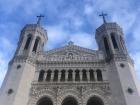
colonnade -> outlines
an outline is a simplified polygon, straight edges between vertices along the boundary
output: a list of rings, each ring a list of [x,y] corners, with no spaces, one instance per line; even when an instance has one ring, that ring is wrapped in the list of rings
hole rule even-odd
[[[42,70],[40,71],[39,74],[38,80],[39,82],[44,81],[49,81],[47,82],[51,81],[52,83],[52,81],[56,82],[61,81],[59,82],[70,81],[101,81],[103,80],[102,75],[102,71],[98,69],[96,70],[91,70],[93,69],[87,70],[84,69],[82,70],[75,69],[77,70],[68,69],[70,70],[46,70],[48,71]]]

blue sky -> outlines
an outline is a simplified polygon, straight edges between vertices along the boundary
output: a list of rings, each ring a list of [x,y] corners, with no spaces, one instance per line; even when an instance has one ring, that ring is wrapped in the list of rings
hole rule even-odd
[[[132,58],[134,59],[137,76],[140,81],[140,23],[139,19],[140,15],[140,4],[139,0],[0,0],[0,43],[1,41],[0,48],[0,86],[7,70],[7,66],[9,61],[13,56],[16,48],[20,32],[24,25],[31,23],[36,23],[37,19],[36,16],[43,13],[46,17],[42,21],[42,25],[47,29],[48,33],[48,38],[49,38],[48,42],[45,46],[45,50],[47,50],[63,46],[71,40],[77,45],[93,49],[98,49],[96,43],[95,38],[95,32],[96,28],[102,24],[102,19],[98,15],[103,11],[108,13],[107,22],[116,22],[123,28],[125,36],[126,44],[129,52]]]

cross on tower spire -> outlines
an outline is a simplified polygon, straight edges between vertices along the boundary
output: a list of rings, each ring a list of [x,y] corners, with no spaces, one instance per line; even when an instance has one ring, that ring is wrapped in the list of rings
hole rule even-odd
[[[37,24],[40,24],[41,19],[46,16],[39,14],[41,15],[37,16],[38,20],[37,19]]]
[[[107,15],[108,14],[102,12],[102,14],[98,15],[103,17],[103,22],[106,23],[105,15],[106,17]]]

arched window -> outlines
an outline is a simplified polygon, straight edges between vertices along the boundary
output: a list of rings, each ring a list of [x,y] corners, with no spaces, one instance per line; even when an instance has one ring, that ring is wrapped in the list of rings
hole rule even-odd
[[[94,81],[95,79],[94,75],[94,71],[93,70],[89,70],[90,76],[90,81]]]
[[[120,36],[120,40],[122,48],[125,49],[124,45],[125,45],[124,41],[122,37],[123,36]]]
[[[96,73],[97,71],[97,79],[98,81],[102,81],[103,80],[102,75],[102,74],[101,70],[97,70]]]
[[[40,39],[38,36],[35,41],[34,47],[33,48],[33,52],[36,52],[37,50],[37,49]]]
[[[51,79],[51,70],[48,70],[47,73],[46,81],[50,81]]]
[[[72,72],[74,71],[70,70],[68,72],[68,81],[72,81],[72,76],[73,78]]]
[[[38,82],[39,80],[39,82],[43,81],[45,71],[43,70],[41,70],[39,74]]]
[[[75,81],[80,81],[80,76],[79,72],[81,71],[77,70],[75,72]]]
[[[62,103],[62,105],[78,105],[78,103],[76,99],[72,97],[68,97],[64,99]]]
[[[106,37],[104,37],[104,42],[105,48],[107,55],[110,55],[110,52],[108,42]]]
[[[36,105],[53,105],[53,103],[50,98],[46,97],[41,98],[39,101],[38,101]]]
[[[27,50],[29,48],[30,42],[31,44],[32,35],[29,34],[25,45],[24,50]]]
[[[103,101],[99,98],[94,96],[95,97],[92,97],[88,100],[87,105],[104,105]]]
[[[65,70],[62,70],[61,73],[61,77],[60,81],[65,81]]]
[[[58,81],[58,70],[55,70],[54,73],[54,77],[53,81]]]
[[[81,71],[83,72],[82,76],[82,80],[85,81],[87,81],[87,77],[86,70]]]
[[[114,49],[118,49],[117,40],[116,42],[115,34],[113,33],[111,33],[111,38],[114,48]]]

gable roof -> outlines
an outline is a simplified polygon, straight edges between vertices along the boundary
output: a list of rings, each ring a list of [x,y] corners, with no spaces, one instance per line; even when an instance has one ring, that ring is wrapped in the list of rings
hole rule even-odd
[[[101,51],[95,50],[90,49],[81,47],[73,44],[69,44],[65,46],[64,47],[58,48],[48,51],[47,51],[40,55],[40,60],[44,60],[43,59],[47,61],[90,61],[97,60],[95,61],[103,59],[103,53]]]

